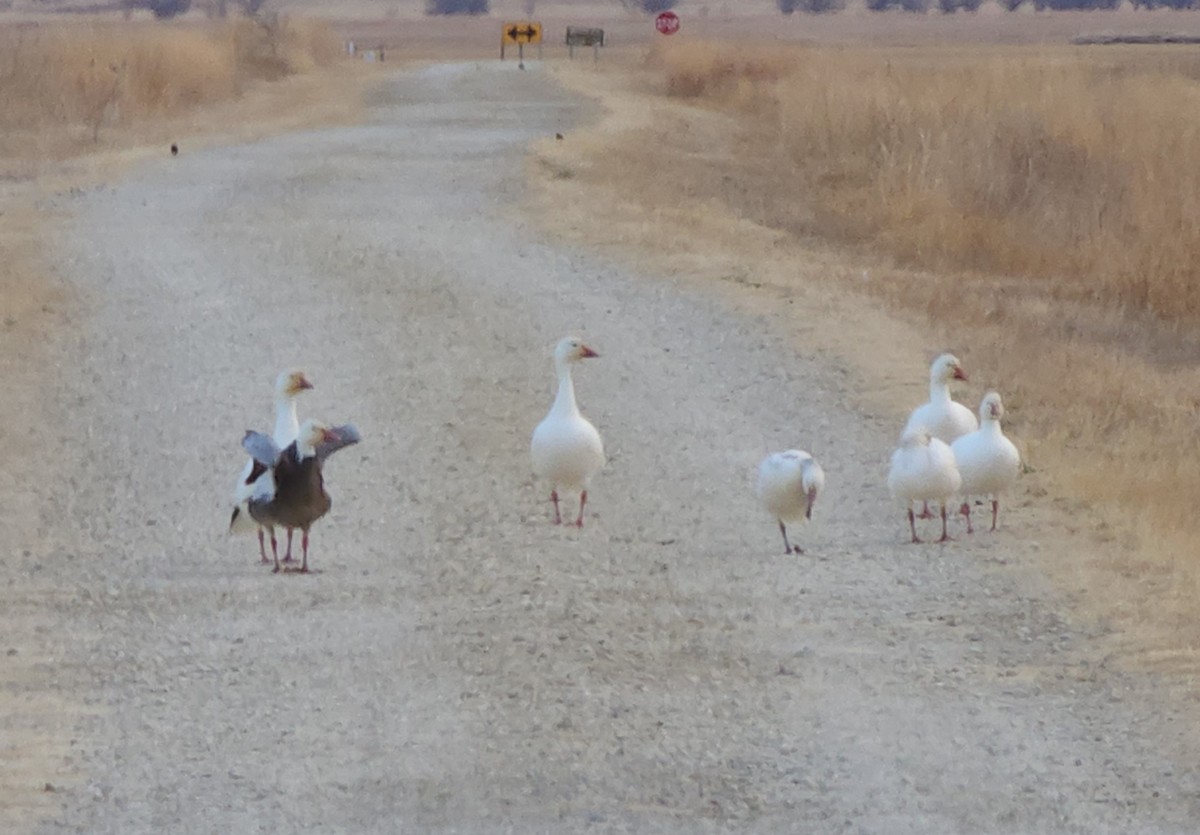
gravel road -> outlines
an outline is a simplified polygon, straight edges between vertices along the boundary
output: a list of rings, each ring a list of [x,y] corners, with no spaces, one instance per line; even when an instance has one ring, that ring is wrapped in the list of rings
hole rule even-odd
[[[1104,663],[1100,626],[1074,622],[1067,602],[1023,566],[1038,547],[1022,529],[1031,502],[1017,501],[1000,533],[945,547],[914,547],[883,483],[897,425],[854,411],[856,376],[818,352],[802,352],[779,320],[736,312],[711,295],[549,241],[520,214],[524,143],[572,125],[581,109],[538,71],[491,64],[439,66],[398,76],[378,91],[367,123],[161,159],[105,189],[59,198],[69,212],[57,263],[79,302],[45,362],[46,411],[9,416],[25,435],[12,456],[42,479],[0,486],[4,497],[36,496],[31,547],[7,555],[0,601],[10,652],[9,703],[60,705],[58,722],[34,729],[62,742],[48,819],[27,828],[43,833],[456,832],[1195,832],[1200,825],[1200,775],[1185,746],[1196,703],[1163,697],[1162,682]],[[300,414],[359,425],[365,439],[326,468],[334,509],[313,531],[312,576],[273,576],[257,564],[256,543],[224,534],[243,429],[270,426],[270,383],[282,367],[301,366],[315,384]],[[593,486],[583,531],[549,525],[550,505],[529,474],[528,436],[551,402],[553,342],[576,331],[604,356],[576,372],[581,407],[603,433],[611,462]],[[788,557],[750,491],[762,451],[802,445],[821,459],[831,485],[798,540],[809,553]]]

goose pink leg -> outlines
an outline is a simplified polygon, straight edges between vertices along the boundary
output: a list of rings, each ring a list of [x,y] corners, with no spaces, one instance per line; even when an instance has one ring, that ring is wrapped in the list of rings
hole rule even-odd
[[[552,489],[551,498],[555,512],[554,524],[561,524],[562,522],[559,504],[559,497],[556,490]]]
[[[911,542],[914,544],[919,544],[923,541],[918,537],[915,526],[915,517],[914,512],[911,507],[908,510],[908,519],[910,523],[910,528],[912,536]]]
[[[282,561],[285,563],[292,563],[295,561],[292,555],[292,545],[294,532],[292,528],[287,528],[287,546],[285,555]]]
[[[948,535],[947,524],[947,514],[945,505],[943,502],[941,509],[942,530],[942,534],[938,541],[940,543],[948,542],[954,540]]]
[[[258,541],[260,548],[260,564],[269,564],[270,562],[267,557],[265,550],[265,533],[261,526],[258,530]]]
[[[997,529],[998,508],[999,504],[998,499],[993,499],[992,506],[992,522],[991,531],[996,531]]]
[[[973,534],[973,530],[970,512],[970,506],[969,502],[964,501],[960,508],[960,514],[965,516],[967,524],[967,534]]]
[[[581,492],[579,511],[578,516],[575,522],[575,526],[578,528],[583,528],[583,519],[584,509],[587,499],[587,491],[585,490]]]

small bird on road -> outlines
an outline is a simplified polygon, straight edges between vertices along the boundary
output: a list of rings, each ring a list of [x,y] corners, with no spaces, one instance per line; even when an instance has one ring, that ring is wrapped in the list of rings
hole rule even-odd
[[[172,143],[170,147],[170,151],[173,156],[177,156],[179,152],[178,144]]]
[[[800,523],[811,519],[813,506],[824,486],[825,480],[823,470],[810,454],[802,450],[793,449],[768,455],[760,464],[757,488],[757,494],[761,504],[777,520],[785,545],[785,553],[804,553],[801,547],[791,545],[788,539],[786,523]]]
[[[581,360],[600,356],[578,338],[569,336],[562,339],[556,346],[554,358],[558,381],[557,394],[550,411],[534,430],[531,442],[531,454],[534,473],[550,482],[556,524],[561,524],[558,489],[580,492],[579,512],[574,525],[582,527],[590,480],[602,469],[606,462],[602,440],[596,428],[581,414],[576,401],[571,371],[571,366]]]

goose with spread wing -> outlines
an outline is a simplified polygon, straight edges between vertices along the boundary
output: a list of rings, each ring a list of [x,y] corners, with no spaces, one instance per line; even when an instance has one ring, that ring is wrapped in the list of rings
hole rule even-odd
[[[279,526],[302,531],[302,562],[299,572],[306,574],[310,527],[332,508],[332,499],[325,490],[322,470],[325,460],[336,451],[359,442],[362,438],[356,427],[350,424],[334,427],[309,419],[301,426],[297,439],[282,451],[268,436],[250,430],[243,439],[243,447],[256,463],[266,468],[273,478],[275,491],[252,496],[247,503],[249,515],[274,536],[274,528]],[[276,553],[274,572],[280,572],[280,562]]]
[[[250,459],[246,463],[235,487],[234,496],[234,507],[230,521],[230,533],[248,532],[256,529],[260,548],[260,561],[264,564],[269,563],[265,552],[264,537],[265,529],[251,518],[246,505],[251,496],[272,493],[274,488],[266,468]],[[303,372],[298,370],[287,370],[278,375],[275,386],[275,408],[276,418],[271,438],[280,449],[285,448],[295,440],[300,429],[297,413],[297,399],[300,394],[314,387]],[[292,532],[289,528],[286,561],[291,561],[291,548]],[[277,543],[272,533],[271,544],[274,553],[277,549]]]

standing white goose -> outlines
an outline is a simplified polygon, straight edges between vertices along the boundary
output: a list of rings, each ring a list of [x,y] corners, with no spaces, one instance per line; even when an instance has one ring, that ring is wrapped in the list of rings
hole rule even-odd
[[[921,427],[927,429],[933,437],[949,444],[959,437],[978,428],[978,423],[971,410],[950,398],[949,384],[953,380],[967,381],[968,377],[957,357],[949,353],[943,353],[934,360],[930,369],[930,400],[915,409],[910,415],[902,434]],[[926,503],[919,518],[932,518]]]
[[[903,434],[920,427],[925,428],[935,438],[949,444],[961,436],[978,428],[978,422],[971,410],[951,398],[949,385],[952,380],[968,380],[960,362],[953,354],[945,353],[936,358],[930,367],[930,398],[928,402],[916,408],[910,415]]]
[[[256,466],[254,459],[249,459],[246,464],[235,487],[234,506],[230,521],[231,533],[248,532],[257,528],[261,563],[268,563],[264,542],[265,529],[254,521],[248,511],[247,503],[251,497],[269,495],[274,492],[273,476],[261,466]],[[302,392],[314,388],[303,372],[298,370],[288,370],[281,373],[276,379],[274,401],[276,417],[271,439],[279,448],[285,448],[296,440],[299,430],[296,399]],[[287,561],[291,560],[291,546],[293,531],[288,528]],[[272,529],[271,542],[274,552],[277,545]]]
[[[961,506],[961,512],[967,517],[967,534],[973,533],[970,516],[970,500],[972,496],[990,496],[992,500],[992,532],[997,528],[999,498],[1015,481],[1020,465],[1020,455],[1014,444],[1004,436],[1000,424],[1004,411],[1001,397],[996,391],[989,391],[982,399],[980,407],[981,428],[955,440],[951,446],[962,478],[961,491],[966,499]]]
[[[824,486],[824,472],[810,454],[802,450],[793,449],[768,455],[760,464],[757,486],[757,494],[761,504],[777,520],[785,545],[785,553],[803,553],[803,548],[789,544],[785,523],[798,523],[811,519],[813,505]]]
[[[941,505],[942,533],[939,542],[948,542],[946,502],[959,491],[962,481],[956,466],[953,453],[948,445],[931,435],[924,427],[918,427],[905,432],[901,439],[901,445],[893,453],[888,480],[889,489],[894,497],[905,500],[913,543],[921,542],[916,532],[913,501],[936,502]]]
[[[554,358],[558,381],[557,394],[550,411],[534,430],[531,442],[531,453],[534,473],[550,482],[556,524],[561,524],[558,488],[580,492],[579,512],[575,524],[582,528],[589,481],[604,467],[605,459],[602,441],[595,427],[581,414],[576,401],[570,366],[581,360],[600,356],[576,337],[564,337],[556,346]]]

